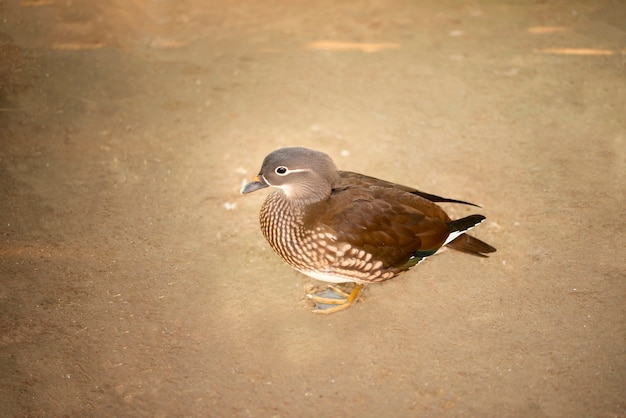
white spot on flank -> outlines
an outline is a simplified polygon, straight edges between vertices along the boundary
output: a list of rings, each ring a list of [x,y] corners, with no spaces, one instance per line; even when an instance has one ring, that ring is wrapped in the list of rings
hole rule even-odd
[[[343,245],[341,250],[344,254],[348,251],[352,252],[352,247],[351,245],[346,243],[346,244]]]

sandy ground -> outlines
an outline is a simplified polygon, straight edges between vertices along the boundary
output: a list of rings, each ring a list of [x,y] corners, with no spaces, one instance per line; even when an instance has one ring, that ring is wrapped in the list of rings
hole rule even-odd
[[[626,54],[626,4],[618,1],[434,1],[289,2],[273,1],[128,0],[69,2],[58,0],[0,1],[0,407],[3,416],[137,416],[366,417],[441,416],[626,417]],[[257,217],[265,192],[239,196],[242,181],[255,175],[265,154],[288,144],[305,146],[329,152],[341,169],[357,171],[481,205],[488,220],[473,232],[499,249],[493,257],[484,260],[449,251],[426,262],[399,279],[366,288],[363,303],[333,316],[312,315],[302,295],[314,282],[289,268],[271,251],[260,233]],[[473,210],[458,206],[446,206],[456,218]]]

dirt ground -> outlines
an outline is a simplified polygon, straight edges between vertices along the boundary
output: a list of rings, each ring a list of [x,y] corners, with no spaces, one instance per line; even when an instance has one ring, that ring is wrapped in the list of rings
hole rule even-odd
[[[0,404],[3,416],[405,417],[410,416],[626,417],[626,3],[618,1],[301,1],[114,0],[110,1],[6,0],[0,2]],[[499,249],[487,260],[447,251],[395,280],[366,288],[363,301],[348,311],[329,316],[314,315],[302,296],[314,281],[292,270],[274,255],[259,231],[257,215],[266,192],[238,195],[243,179],[252,179],[268,151],[293,144],[327,151],[342,169],[362,172],[445,196],[479,203],[488,219],[473,233]],[[471,208],[447,205],[454,218],[471,213]]]

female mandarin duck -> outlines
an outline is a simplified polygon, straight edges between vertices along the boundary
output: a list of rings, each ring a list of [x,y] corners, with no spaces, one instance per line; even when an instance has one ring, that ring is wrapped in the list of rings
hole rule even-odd
[[[445,246],[460,251],[483,257],[497,249],[465,232],[485,220],[484,216],[476,214],[453,221],[436,202],[447,202],[474,205],[467,202],[439,197],[411,188],[353,172],[339,171],[329,156],[321,152],[299,147],[276,149],[265,158],[258,176],[240,190],[244,194],[271,186],[278,189],[267,197],[260,211],[260,223],[263,234],[276,253],[295,269],[315,279],[333,283],[356,283],[349,295],[333,286],[327,291],[309,296],[317,305],[316,313],[330,313],[342,310],[355,303],[364,284],[389,280],[406,271]]]

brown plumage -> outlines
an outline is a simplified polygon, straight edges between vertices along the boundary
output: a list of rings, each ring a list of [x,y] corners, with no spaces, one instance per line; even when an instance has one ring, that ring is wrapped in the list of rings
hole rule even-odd
[[[352,294],[336,302],[335,298],[311,297],[320,304],[337,303],[341,306],[321,312],[334,312],[352,304],[357,298],[362,284],[388,280],[409,269],[425,258],[435,253],[444,245],[456,250],[484,257],[496,249],[464,232],[486,219],[481,215],[473,215],[453,221],[436,202],[447,202],[474,205],[467,202],[439,197],[408,187],[352,172],[338,171],[330,158],[326,154],[304,148],[283,148],[270,153],[265,159],[256,179],[242,188],[242,194],[271,186],[279,189],[269,195],[261,208],[260,219],[263,234],[275,251],[292,267],[316,279],[334,283],[353,282],[357,284]]]

